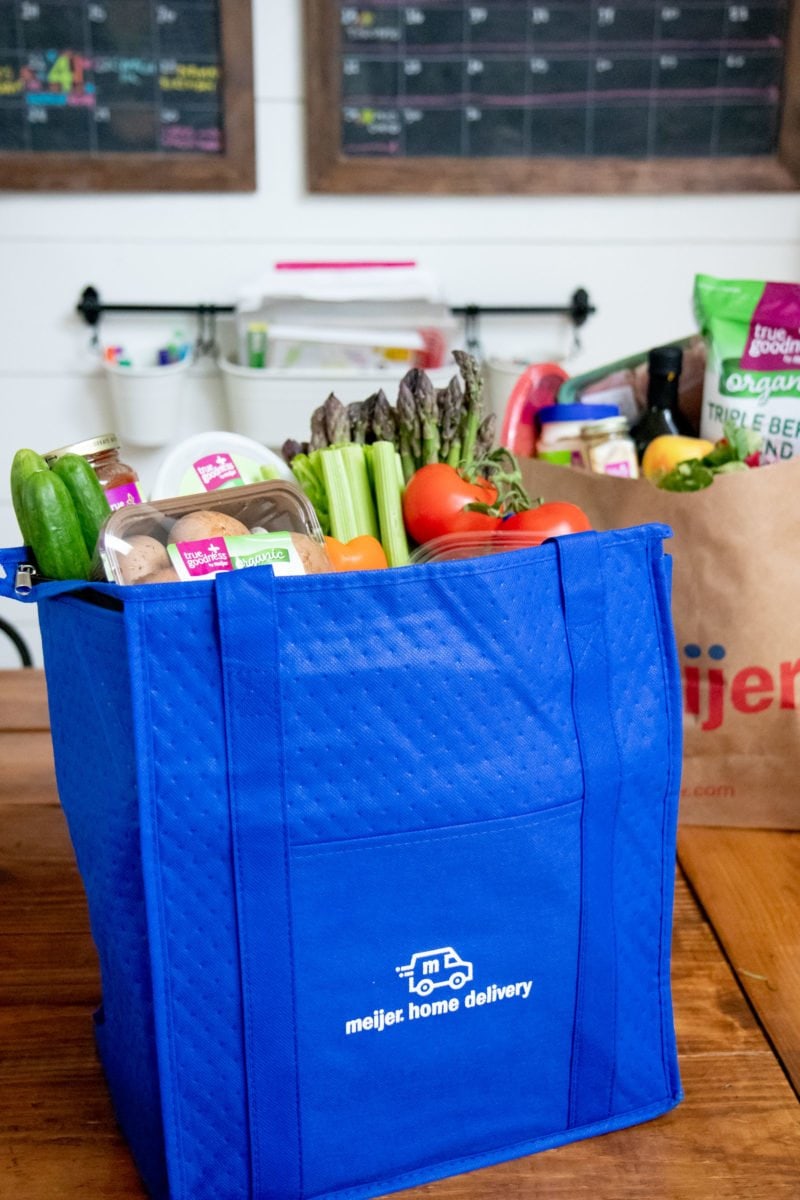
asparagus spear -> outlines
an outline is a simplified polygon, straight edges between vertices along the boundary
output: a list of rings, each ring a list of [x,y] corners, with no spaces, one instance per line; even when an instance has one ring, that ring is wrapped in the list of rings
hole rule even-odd
[[[414,368],[405,375],[405,380],[414,399],[421,433],[421,450],[420,457],[422,465],[438,461],[440,436],[439,431],[439,412],[435,389],[424,370]]]
[[[365,401],[357,401],[348,404],[346,410],[349,426],[350,442],[361,444],[365,443],[367,419],[368,415]]]
[[[310,447],[311,451],[324,448],[328,445],[328,439],[326,427],[325,412],[323,406],[319,406],[312,414],[310,421]]]
[[[438,398],[440,433],[440,442],[439,455],[440,461],[447,462],[450,450],[458,431],[460,417],[463,405],[463,394],[458,376],[453,376],[448,385],[438,391]]]
[[[372,444],[376,439],[374,429],[374,413],[377,400],[381,392],[376,392],[367,397],[363,402],[365,434],[364,440],[366,444]]]
[[[335,394],[331,393],[326,400],[323,406],[325,418],[325,426],[329,445],[347,443],[350,439],[349,423],[346,410]]]
[[[389,441],[394,443],[397,432],[397,420],[396,415],[382,389],[375,394],[372,412],[372,430],[375,441]]]
[[[293,439],[287,439],[283,444],[281,448],[281,453],[284,460],[290,466],[293,459],[297,454],[303,453],[303,447],[301,443]]]
[[[497,417],[496,413],[490,412],[483,420],[478,429],[475,446],[474,458],[477,460],[483,459],[492,449],[496,435]]]
[[[398,447],[401,459],[404,478],[407,483],[417,469],[418,461],[416,451],[417,439],[417,414],[413,396],[404,378],[399,385],[397,404]]]
[[[464,381],[466,400],[465,412],[467,417],[463,423],[460,452],[461,461],[470,462],[474,457],[475,445],[477,434],[483,415],[482,396],[483,382],[478,361],[466,351],[454,350],[453,356],[458,365]]]

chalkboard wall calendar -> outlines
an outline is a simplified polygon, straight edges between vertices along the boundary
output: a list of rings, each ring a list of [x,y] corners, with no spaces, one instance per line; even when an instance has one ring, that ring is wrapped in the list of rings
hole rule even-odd
[[[46,169],[47,161],[64,155],[72,165],[102,162],[107,186],[124,179],[126,159],[141,175],[143,155],[151,168],[170,161],[168,172],[147,177],[152,185],[234,186],[248,174],[241,155],[251,132],[252,72],[249,38],[249,3],[233,0],[0,0],[0,160],[14,178],[27,166],[32,186],[36,186],[38,160],[53,187],[54,172]],[[108,172],[109,159],[120,164],[115,172]],[[189,160],[201,161],[193,177]],[[230,122],[234,110],[239,121]]]
[[[795,186],[785,167],[775,174],[773,185],[763,183],[800,118],[797,100],[797,4],[784,0],[735,3],[730,0],[534,0],[420,0],[412,5],[380,0],[361,6],[342,0],[307,0],[311,44],[315,41],[314,16],[324,21],[335,50],[328,64],[329,100],[334,99],[336,152],[311,177],[338,176],[331,190],[338,190],[346,164],[371,163],[364,177],[391,180],[391,161],[503,159],[532,163],[543,159],[616,165],[619,178],[658,178],[658,172],[675,174],[674,160],[712,160],[734,177],[747,162],[756,167],[757,186]],[[313,106],[314,61],[309,57]],[[635,164],[651,164],[644,177]]]

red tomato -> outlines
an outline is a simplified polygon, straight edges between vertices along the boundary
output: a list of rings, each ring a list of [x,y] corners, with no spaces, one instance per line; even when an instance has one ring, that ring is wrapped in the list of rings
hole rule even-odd
[[[445,463],[432,463],[418,469],[408,482],[403,499],[403,514],[407,531],[416,542],[423,543],[440,536],[451,533],[493,531],[499,524],[500,518],[464,509],[467,504],[477,502],[492,505],[497,499],[497,489],[485,480],[472,483],[462,477],[455,468]]]
[[[501,531],[533,533],[541,535],[542,540],[570,533],[591,530],[591,525],[585,513],[577,506],[568,502],[551,501],[543,503],[537,507],[510,515],[501,521]]]
[[[339,571],[378,569],[387,567],[387,559],[381,543],[374,537],[369,535],[362,535],[344,543],[330,536],[325,536],[326,547],[333,571]]]

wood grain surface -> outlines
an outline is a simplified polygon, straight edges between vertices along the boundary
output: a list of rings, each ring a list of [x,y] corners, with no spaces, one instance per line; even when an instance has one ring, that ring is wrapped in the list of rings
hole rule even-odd
[[[135,1200],[145,1195],[113,1115],[93,1043],[91,1012],[100,1000],[99,974],[81,885],[62,811],[57,803],[50,755],[40,731],[0,733],[0,1196],[21,1200]],[[717,940],[726,904],[736,915],[737,907],[710,871],[714,928],[678,874],[674,934],[673,989],[681,1068],[686,1098],[674,1111],[647,1124],[442,1181],[405,1193],[421,1200],[681,1200],[796,1200],[800,1192],[800,1109],[778,1057],[783,1022],[798,1000],[779,987],[772,1012],[758,1010],[770,1036],[765,1036]],[[767,951],[760,942],[792,921],[788,910],[780,923],[762,917],[754,924],[737,918],[742,935],[748,927],[760,944],[733,956],[761,973]],[[727,831],[714,830],[694,849],[681,842],[695,888],[717,844],[725,845]],[[758,890],[758,873],[775,865],[765,843],[762,854],[751,854],[747,886]],[[0,673],[0,713],[9,704],[21,672]],[[800,923],[796,890],[789,889],[783,903],[794,906],[795,929]],[[9,784],[6,752],[12,746],[14,786]],[[19,790],[26,762],[32,782]]]
[[[680,861],[704,909],[713,915],[714,929],[733,969],[774,1046],[795,1089],[800,1095],[800,834],[766,830],[716,829],[689,826],[681,830],[679,844]]]

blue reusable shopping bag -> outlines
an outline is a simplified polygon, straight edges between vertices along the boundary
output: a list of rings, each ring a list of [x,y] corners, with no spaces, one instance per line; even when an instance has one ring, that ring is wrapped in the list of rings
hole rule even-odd
[[[374,1196],[646,1120],[670,1109],[681,1098],[670,1002],[670,947],[680,743],[680,709],[662,525],[574,535],[528,550],[391,571],[277,578],[267,566],[182,585],[37,587],[58,782],[87,895],[102,972],[103,1003],[95,1019],[98,1046],[117,1113],[151,1195],[179,1200],[294,1200]],[[9,574],[21,552],[4,551]]]

